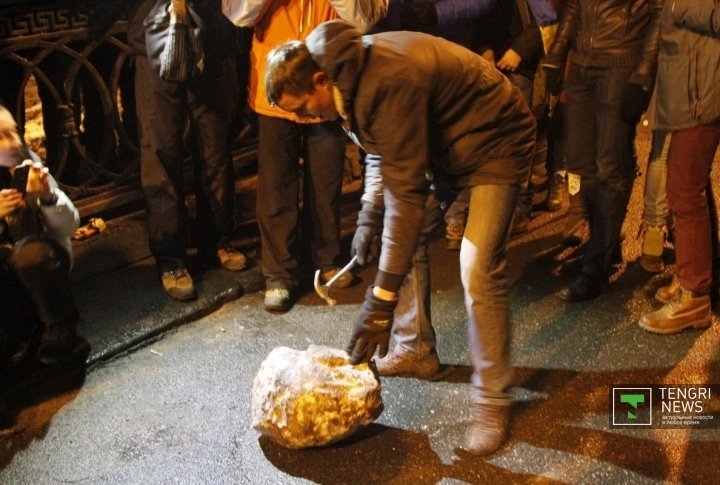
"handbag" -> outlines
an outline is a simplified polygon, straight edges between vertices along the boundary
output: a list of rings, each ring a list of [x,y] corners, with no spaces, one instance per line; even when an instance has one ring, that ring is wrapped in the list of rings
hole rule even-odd
[[[180,82],[186,81],[192,76],[203,70],[203,51],[202,42],[203,20],[185,0],[158,0],[144,21],[146,49],[149,62],[159,74],[161,78],[167,81]]]

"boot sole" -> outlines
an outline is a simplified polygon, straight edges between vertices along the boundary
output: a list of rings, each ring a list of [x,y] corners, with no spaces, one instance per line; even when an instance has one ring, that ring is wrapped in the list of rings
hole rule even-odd
[[[652,333],[665,335],[670,334],[674,334],[679,333],[688,328],[702,329],[711,326],[711,319],[703,319],[690,322],[678,327],[665,329],[661,329],[645,325],[643,320],[638,321],[639,326],[645,330]]]

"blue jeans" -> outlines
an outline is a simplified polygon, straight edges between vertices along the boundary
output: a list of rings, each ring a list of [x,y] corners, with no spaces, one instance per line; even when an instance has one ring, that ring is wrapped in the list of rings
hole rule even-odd
[[[471,188],[468,219],[460,251],[460,270],[464,291],[468,322],[469,341],[474,371],[472,377],[472,401],[498,405],[510,405],[510,396],[507,390],[511,380],[512,372],[510,358],[510,326],[508,294],[508,284],[505,273],[506,263],[505,250],[511,222],[521,187],[517,185],[480,185]]]
[[[565,105],[565,119],[567,147],[567,168],[570,173],[580,176],[580,195],[588,210],[591,234],[583,262],[582,272],[597,277],[607,277],[614,252],[620,241],[620,235],[636,172],[636,158],[634,150],[635,127],[621,118],[622,98],[632,69],[583,67],[571,63],[565,85],[567,98]]]

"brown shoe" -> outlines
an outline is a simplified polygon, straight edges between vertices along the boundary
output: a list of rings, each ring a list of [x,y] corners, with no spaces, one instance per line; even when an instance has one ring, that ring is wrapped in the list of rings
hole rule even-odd
[[[247,266],[247,260],[246,256],[232,246],[227,246],[217,251],[218,258],[222,267],[229,271],[239,271],[243,269]]]
[[[507,438],[509,406],[495,405],[480,403],[473,403],[471,410],[471,422],[466,435],[466,443],[465,448],[469,453],[480,456],[491,454],[501,447]]]
[[[664,226],[644,226],[643,230],[642,253],[639,259],[639,263],[643,269],[651,273],[658,273],[663,271],[665,266],[662,256],[668,229]]]
[[[661,303],[665,304],[669,303],[680,290],[681,286],[675,274],[670,284],[666,286],[660,287],[656,292],[654,298]]]
[[[643,316],[639,322],[640,327],[650,332],[661,334],[672,334],[677,333],[689,327],[700,328],[708,327],[711,323],[710,304],[710,295],[697,295],[681,286],[670,302],[666,304],[659,310]]]
[[[376,367],[380,376],[411,377],[428,380],[432,378],[436,375],[440,367],[439,359],[435,349],[426,356],[422,358],[418,358],[417,354],[408,352],[396,351],[391,352],[383,358],[375,359]]]
[[[170,298],[179,301],[187,301],[197,298],[197,293],[192,278],[186,268],[182,267],[175,270],[166,271],[161,274],[161,281],[164,289]]]

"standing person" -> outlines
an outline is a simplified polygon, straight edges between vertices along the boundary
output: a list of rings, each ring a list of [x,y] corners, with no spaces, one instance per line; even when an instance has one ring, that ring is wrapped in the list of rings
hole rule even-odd
[[[667,199],[666,183],[667,177],[667,158],[671,137],[671,133],[661,130],[653,130],[652,135],[651,148],[649,156],[643,197],[642,236],[641,255],[638,260],[642,268],[651,273],[658,273],[664,271],[665,265],[662,257],[666,240],[668,236],[668,227],[670,215]]]
[[[666,293],[671,299],[659,310],[643,316],[638,323],[642,328],[651,332],[663,334],[677,333],[688,327],[702,328],[711,325],[711,307],[710,294],[712,282],[713,234],[714,207],[708,204],[711,168],[720,139],[720,99],[716,93],[720,70],[720,6],[716,0],[672,0],[665,3],[661,18],[659,64],[654,115],[651,122],[654,129],[672,132],[668,156],[667,196],[675,225],[676,278],[670,288],[661,288],[657,293]]]
[[[0,105],[0,259],[3,286],[0,291],[4,316],[14,316],[9,310],[10,305],[19,306],[21,301],[4,301],[8,295],[17,295],[29,305],[29,314],[38,318],[43,325],[38,354],[40,362],[47,365],[57,364],[81,354],[88,346],[76,333],[79,317],[73,296],[69,276],[73,258],[70,238],[79,224],[79,214],[67,195],[62,191],[37,156],[24,146],[18,134],[15,120],[7,109]],[[13,180],[20,180],[17,176],[24,169],[27,173],[27,177],[13,186]],[[17,332],[2,327],[0,333],[7,332],[29,334],[26,328]],[[11,325],[17,325],[18,321],[7,321]]]
[[[583,258],[581,273],[557,295],[567,301],[573,302],[597,297],[608,282],[611,265],[620,245],[620,235],[636,171],[636,159],[634,151],[635,126],[650,99],[657,62],[658,20],[663,0],[566,0],[555,39],[543,63],[551,86],[561,76],[566,57],[570,51],[570,63],[565,84],[565,120],[569,190],[571,195],[580,194],[587,208],[590,222],[590,238]]]
[[[468,222],[460,253],[460,271],[465,293],[474,372],[472,378],[472,422],[468,431],[467,449],[474,454],[487,454],[496,450],[506,439],[510,396],[508,389],[511,377],[505,247],[520,185],[527,178],[535,143],[535,120],[518,92],[492,64],[468,50],[440,38],[412,32],[391,32],[365,36],[344,21],[322,23],[305,42],[288,42],[269,53],[265,84],[269,101],[288,111],[337,121],[340,117],[366,152],[379,157],[385,209],[382,250],[375,284],[369,287],[348,346],[352,364],[370,360],[378,347],[380,357],[386,355],[400,286],[411,267],[413,254],[417,247],[430,190],[429,171],[436,182],[471,187]]]
[[[188,234],[183,167],[186,152],[182,141],[188,116],[194,137],[193,161],[195,190],[198,202],[199,249],[216,259],[227,270],[238,271],[246,267],[246,257],[232,246],[231,241],[235,226],[233,165],[228,138],[228,128],[237,94],[237,87],[234,45],[234,28],[222,14],[219,0],[187,0],[206,24],[202,34],[203,48],[202,71],[198,67],[188,81],[168,81],[160,77],[159,73],[150,63],[147,53],[144,24],[151,13],[159,10],[166,11],[170,0],[141,0],[129,17],[128,38],[135,62],[136,98],[140,137],[141,182],[145,199],[150,250],[155,258],[162,286],[170,298],[182,301],[194,299],[197,295],[193,280],[187,268],[186,253]]]
[[[353,0],[269,0],[261,9],[255,21],[255,30],[252,42],[249,105],[258,115],[259,134],[257,212],[262,247],[261,266],[266,281],[265,310],[282,313],[292,307],[300,282],[300,241],[309,246],[313,265],[321,269],[322,278],[327,281],[337,273],[340,253],[340,203],[345,156],[346,136],[339,125],[311,117],[307,113],[292,114],[270,105],[264,90],[265,57],[272,48],[290,39],[302,40],[321,22],[342,17],[365,31],[385,12],[385,0],[368,0],[357,3]],[[303,211],[299,209],[299,192],[301,177],[298,167],[302,157]],[[348,273],[334,284],[341,288],[351,285],[352,275]]]

